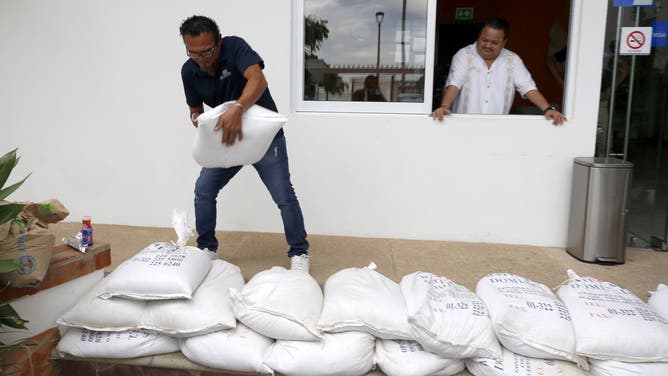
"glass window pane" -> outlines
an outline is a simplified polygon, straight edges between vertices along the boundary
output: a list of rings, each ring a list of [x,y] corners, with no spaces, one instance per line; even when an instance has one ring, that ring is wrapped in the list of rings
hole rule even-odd
[[[304,68],[303,101],[349,101],[421,103],[425,101],[424,90],[427,32],[427,0],[394,0],[390,1],[370,0],[348,1],[343,4],[330,0],[304,0]]]

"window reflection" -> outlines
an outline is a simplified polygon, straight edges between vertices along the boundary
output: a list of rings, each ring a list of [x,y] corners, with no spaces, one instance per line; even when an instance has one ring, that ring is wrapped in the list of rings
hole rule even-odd
[[[348,1],[343,5],[331,0],[304,0],[305,25],[304,50],[304,100],[315,101],[379,101],[423,103],[424,99],[424,83],[427,25],[427,0],[402,0],[386,1],[374,0]]]

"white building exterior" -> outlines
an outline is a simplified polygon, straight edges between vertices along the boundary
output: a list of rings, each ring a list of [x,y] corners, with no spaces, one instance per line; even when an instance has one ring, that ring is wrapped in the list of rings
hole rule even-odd
[[[573,157],[593,156],[598,107],[607,0],[573,0],[565,107],[568,123],[557,128],[540,116],[493,116],[457,115],[440,124],[423,114],[297,112],[293,98],[301,83],[294,73],[295,48],[301,52],[302,42],[295,37],[293,3],[287,0],[271,1],[251,0],[236,2],[210,0],[196,2],[68,0],[0,0],[0,45],[2,49],[0,97],[0,153],[18,147],[21,160],[9,182],[15,182],[31,171],[30,179],[9,199],[37,201],[58,197],[72,213],[65,221],[78,221],[82,215],[93,215],[93,223],[170,227],[172,208],[187,208],[193,225],[193,188],[199,169],[189,155],[194,132],[188,117],[179,71],[187,56],[177,29],[183,19],[195,13],[212,16],[225,34],[240,35],[266,60],[265,74],[280,111],[290,119],[285,127],[293,181],[310,234],[526,244],[563,247],[566,243]],[[218,230],[283,232],[279,213],[252,167],[245,167],[220,195]]]

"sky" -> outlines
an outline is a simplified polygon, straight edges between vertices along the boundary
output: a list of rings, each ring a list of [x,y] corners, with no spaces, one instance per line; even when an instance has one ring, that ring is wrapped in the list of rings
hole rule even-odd
[[[328,39],[324,40],[317,55],[331,65],[353,64],[358,65],[375,65],[377,56],[378,30],[378,25],[375,14],[380,11],[385,12],[381,27],[380,65],[397,64],[397,58],[400,54],[400,47],[396,47],[396,41],[400,41],[401,19],[402,14],[403,0],[304,0],[304,16],[314,15],[316,19],[324,19],[328,21],[329,35]],[[427,7],[427,0],[406,0],[406,43],[411,43],[410,49],[417,48],[418,55],[424,54],[424,41],[426,37]],[[409,50],[409,55],[414,55]]]

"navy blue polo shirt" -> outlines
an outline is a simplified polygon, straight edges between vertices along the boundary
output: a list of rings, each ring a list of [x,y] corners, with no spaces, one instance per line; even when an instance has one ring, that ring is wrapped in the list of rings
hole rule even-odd
[[[188,59],[182,66],[181,72],[187,104],[192,107],[199,107],[204,103],[213,108],[227,101],[236,100],[240,97],[247,81],[243,74],[247,68],[257,63],[264,70],[264,63],[260,56],[240,37],[232,36],[222,38],[220,55],[218,61],[218,67],[215,75],[211,76],[205,72],[201,71],[199,67],[192,59]],[[278,112],[268,87],[255,104],[262,106],[273,111]]]

